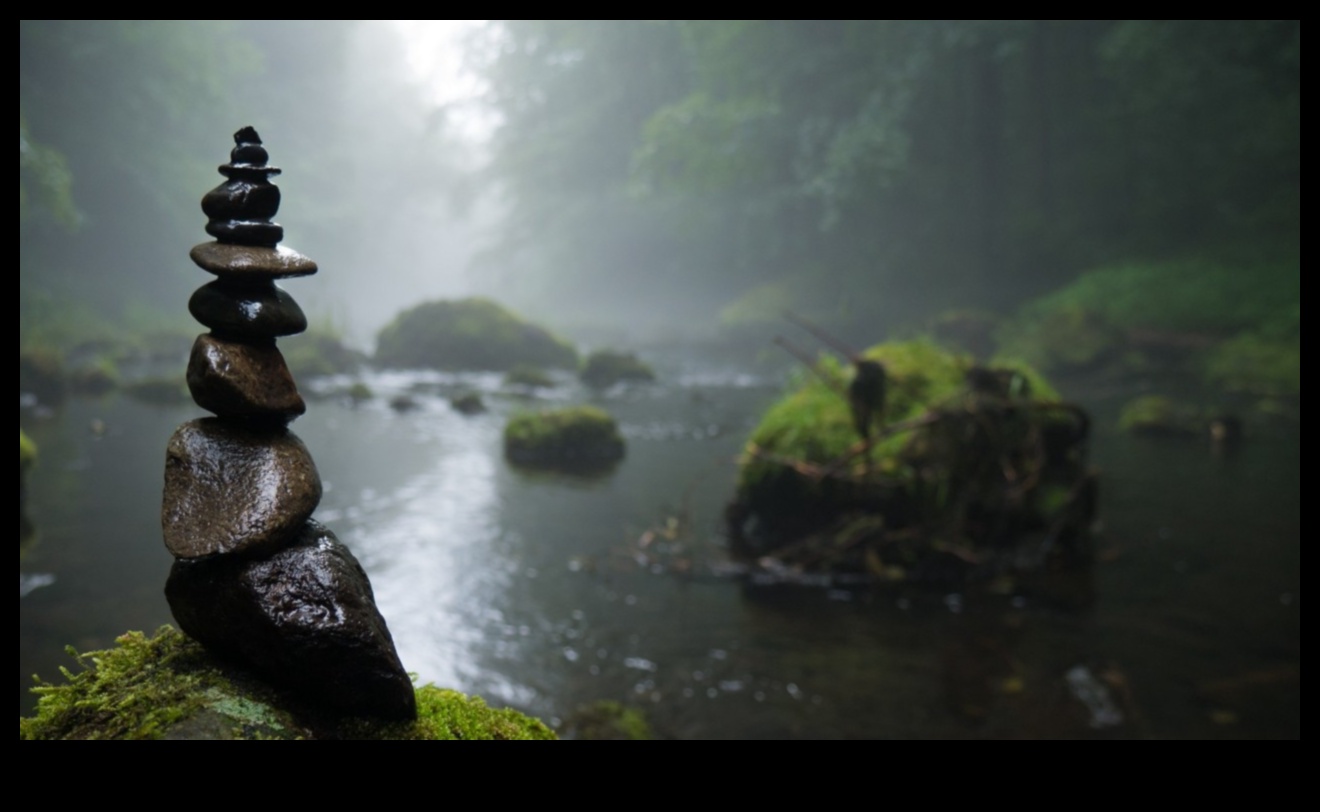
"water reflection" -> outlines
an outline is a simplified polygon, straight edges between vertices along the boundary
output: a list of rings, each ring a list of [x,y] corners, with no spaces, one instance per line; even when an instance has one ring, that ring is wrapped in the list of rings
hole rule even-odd
[[[406,668],[428,681],[524,708],[554,723],[582,704],[605,699],[646,707],[659,734],[678,737],[1296,737],[1300,735],[1300,446],[1293,440],[1253,439],[1225,458],[1205,447],[1116,436],[1100,419],[1093,458],[1102,470],[1100,561],[1080,586],[1049,579],[995,591],[853,587],[744,589],[703,569],[700,547],[713,551],[735,474],[731,463],[758,412],[777,392],[777,381],[691,363],[663,369],[662,384],[592,393],[562,375],[556,388],[531,392],[507,389],[500,375],[383,373],[366,379],[375,397],[356,404],[334,396],[352,381],[327,381],[295,429],[315,458],[326,488],[317,516],[348,544],[366,567]],[[159,509],[164,447],[172,428],[196,412],[112,398],[70,402],[63,411],[29,428],[43,453],[30,487],[31,513],[40,537],[20,563],[21,587],[53,579],[20,599],[20,713],[31,712],[30,675],[56,676],[65,645],[104,647],[127,628],[152,629],[171,620],[161,592],[170,560],[160,540]],[[592,401],[616,415],[629,448],[621,465],[597,479],[522,472],[503,460],[503,421],[518,408]],[[636,552],[639,536],[679,515],[692,563],[682,578]],[[447,401],[458,391],[480,392],[488,412],[462,416]],[[418,409],[398,414],[387,402],[402,392],[417,398]],[[93,419],[104,421],[103,434],[85,430]]]

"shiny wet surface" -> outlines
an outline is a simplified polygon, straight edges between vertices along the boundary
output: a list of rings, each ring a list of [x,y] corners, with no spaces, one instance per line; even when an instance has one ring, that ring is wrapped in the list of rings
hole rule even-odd
[[[812,737],[953,738],[1004,737],[1191,738],[1300,737],[1300,444],[1295,430],[1251,438],[1234,454],[1216,455],[1205,442],[1122,437],[1112,429],[1111,400],[1096,401],[1098,426],[1091,457],[1102,473],[1098,561],[1092,571],[966,592],[927,588],[751,590],[708,574],[735,474],[731,463],[760,411],[778,392],[778,375],[749,375],[737,367],[676,361],[658,368],[662,383],[593,394],[571,382],[532,394],[503,388],[500,375],[378,374],[365,378],[377,397],[364,403],[309,397],[308,413],[293,424],[321,471],[326,493],[315,515],[355,552],[368,572],[405,666],[420,678],[524,709],[555,725],[584,703],[606,698],[644,707],[659,735],[678,738]],[[162,543],[159,516],[165,445],[176,425],[200,414],[195,406],[155,407],[112,396],[99,401],[75,400],[47,418],[20,417],[42,453],[30,480],[28,512],[38,534],[20,561],[20,714],[31,713],[31,674],[55,679],[60,665],[74,667],[62,648],[101,648],[126,629],[151,629],[171,621],[162,590],[171,560]],[[619,419],[629,450],[619,467],[593,478],[521,471],[504,461],[499,434],[508,415],[521,407],[595,401]],[[688,566],[687,575],[660,569],[636,544],[649,530],[659,546],[667,532],[685,543],[688,554],[663,560]],[[480,390],[490,411],[465,417],[448,405],[450,395]],[[387,403],[407,391],[420,408],[397,413]]]

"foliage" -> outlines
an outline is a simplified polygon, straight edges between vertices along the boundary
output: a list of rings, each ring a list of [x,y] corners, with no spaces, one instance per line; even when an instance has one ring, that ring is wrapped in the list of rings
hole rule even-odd
[[[1218,345],[1210,351],[1205,361],[1205,373],[1208,380],[1229,390],[1276,397],[1300,395],[1301,356],[1300,333],[1292,337],[1272,337],[1265,331],[1242,333]]]
[[[538,367],[526,364],[517,364],[506,373],[504,380],[505,385],[520,386],[532,388],[544,388],[553,387],[555,382],[545,371]]]
[[[807,278],[824,311],[910,324],[951,305],[1012,309],[1025,297],[1066,284],[1079,270],[1134,256],[1175,256],[1231,241],[1266,251],[1295,243],[1300,233],[1300,21],[839,21],[757,20],[596,22],[504,21],[495,27],[475,60],[502,123],[492,145],[491,180],[506,192],[511,214],[493,255],[526,290],[566,308],[604,302],[635,317],[681,313],[707,319],[712,302],[754,302],[786,279]],[[1233,274],[1253,270],[1230,262]]]
[[[525,321],[491,300],[479,298],[460,300],[441,300],[424,303],[401,313],[379,333],[375,362],[380,366],[406,368],[428,368],[446,370],[507,370],[519,364],[565,367],[576,366],[576,352],[571,345],[542,328]]]
[[[1147,395],[1136,398],[1124,405],[1119,418],[1119,427],[1122,431],[1139,434],[1173,434],[1192,433],[1198,429],[1199,421],[1195,411],[1175,403],[1171,398],[1161,395]]]
[[[619,382],[627,381],[642,382],[655,380],[655,375],[651,367],[637,358],[635,354],[604,350],[598,350],[590,353],[585,359],[579,372],[579,378],[590,386],[602,388],[611,386]]]
[[[37,460],[38,449],[36,443],[20,428],[20,476]]]
[[[588,467],[612,463],[624,455],[624,443],[613,418],[603,410],[590,406],[578,406],[557,410],[517,414],[510,418],[503,435],[505,454],[511,461],[524,465],[548,467]]]
[[[480,699],[430,685],[417,688],[418,719],[408,723],[383,723],[365,719],[327,717],[212,659],[199,644],[167,625],[151,637],[132,631],[118,638],[116,648],[80,654],[68,649],[83,670],[77,673],[61,668],[64,684],[39,683],[33,690],[40,696],[35,717],[20,719],[20,739],[150,739],[161,738],[288,739],[344,738],[441,740],[554,739],[554,734],[541,722],[509,709],[491,709]]]
[[[279,346],[289,368],[296,380],[320,376],[355,373],[366,361],[365,355],[343,344],[342,335],[335,331],[313,329],[303,334],[281,340]]]
[[[568,738],[590,741],[647,741],[655,738],[645,713],[640,709],[610,700],[600,700],[578,708],[565,722],[562,728]]]

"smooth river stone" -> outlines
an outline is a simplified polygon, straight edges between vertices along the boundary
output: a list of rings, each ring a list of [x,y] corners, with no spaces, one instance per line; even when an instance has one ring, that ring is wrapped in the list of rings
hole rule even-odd
[[[253,285],[230,284],[220,279],[203,286],[195,291],[188,304],[190,312],[197,320],[217,333],[238,338],[270,339],[301,333],[307,329],[307,319],[297,302],[286,292],[269,282]]]
[[[273,279],[314,275],[319,269],[315,261],[285,246],[269,247],[213,242],[196,245],[190,252],[190,258],[201,268],[218,276],[246,280]]]
[[[228,340],[209,334],[201,334],[194,343],[186,375],[188,386],[194,400],[199,406],[223,417],[275,418],[287,422],[304,413],[306,407],[282,355],[273,343],[257,344]]]
[[[416,715],[414,690],[398,656],[386,624],[376,607],[369,579],[351,551],[320,523],[308,521],[289,545],[264,558],[226,556],[198,561],[175,561],[164,591],[179,627],[217,655],[242,662],[270,681],[351,714],[411,720]]]
[[[167,446],[162,507],[162,526],[165,545],[176,558],[189,559],[224,553],[272,552],[287,544],[311,515],[322,495],[321,479],[308,449],[296,435],[282,427],[255,427],[217,418],[205,418],[186,422],[175,431]]]

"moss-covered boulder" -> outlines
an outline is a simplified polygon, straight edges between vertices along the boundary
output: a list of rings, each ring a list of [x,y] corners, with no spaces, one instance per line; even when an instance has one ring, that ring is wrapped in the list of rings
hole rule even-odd
[[[365,354],[347,346],[339,335],[332,331],[314,329],[306,333],[281,340],[278,346],[294,379],[302,381],[313,377],[356,373],[367,361]]]
[[[60,684],[41,683],[33,690],[40,695],[36,716],[20,719],[20,739],[417,739],[426,740],[555,739],[555,735],[540,721],[512,710],[488,708],[482,700],[430,685],[416,689],[418,717],[415,721],[388,723],[374,720],[330,715],[214,659],[199,644],[170,627],[164,627],[151,637],[132,631],[120,637],[115,648],[81,655],[69,650],[82,670],[61,669],[66,680]]]
[[[615,421],[608,413],[596,407],[579,406],[563,409],[514,415],[507,424],[504,433],[505,457],[518,465],[569,470],[606,468],[624,456],[625,446]]]
[[[555,386],[555,381],[548,373],[539,367],[523,364],[519,364],[508,370],[503,381],[506,386],[526,388],[530,389],[549,388]]]
[[[883,579],[958,579],[997,572],[1023,549],[1027,534],[1050,535],[1052,547],[1084,553],[1086,528],[1093,512],[1094,479],[1085,462],[1089,418],[1078,408],[1061,402],[1050,384],[1025,364],[984,366],[925,341],[880,344],[863,355],[885,369],[884,406],[863,437],[849,400],[854,368],[825,358],[765,414],[744,448],[734,502],[728,511],[733,552],[744,559],[794,571],[864,573]]]
[[[400,314],[379,333],[375,361],[378,366],[394,368],[425,368],[443,370],[508,370],[519,364],[556,368],[574,368],[578,356],[573,346],[541,327],[527,322],[494,302],[481,297],[461,300],[443,300],[424,303]]]
[[[651,367],[643,362],[634,354],[603,350],[591,352],[585,359],[579,374],[580,379],[590,387],[605,388],[620,382],[647,382],[655,380],[655,374]]]

